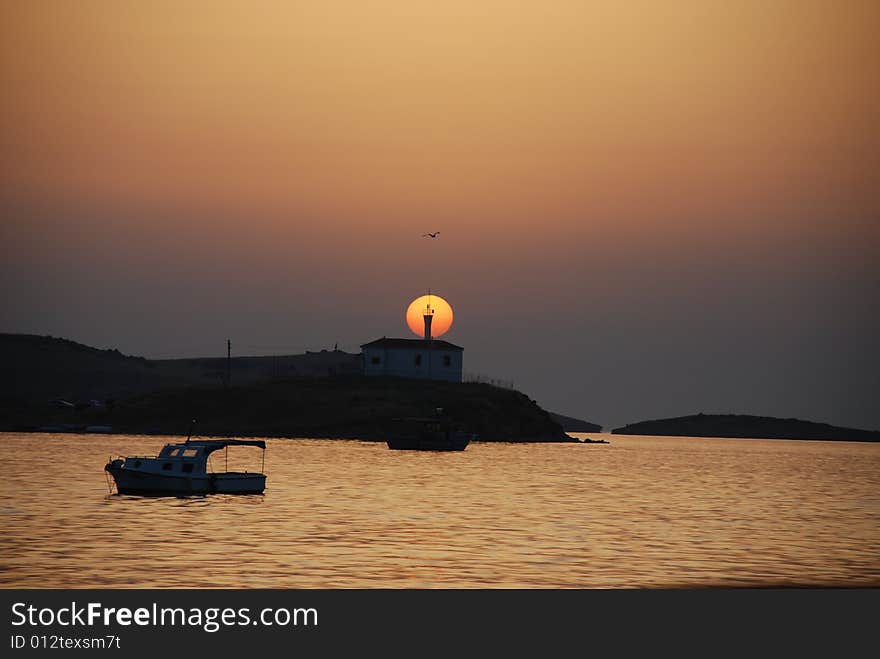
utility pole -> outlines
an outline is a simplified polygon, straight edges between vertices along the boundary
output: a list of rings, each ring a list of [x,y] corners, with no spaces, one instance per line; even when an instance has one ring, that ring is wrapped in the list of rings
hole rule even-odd
[[[231,385],[231,341],[229,338],[227,341],[227,374],[226,381],[227,387]]]

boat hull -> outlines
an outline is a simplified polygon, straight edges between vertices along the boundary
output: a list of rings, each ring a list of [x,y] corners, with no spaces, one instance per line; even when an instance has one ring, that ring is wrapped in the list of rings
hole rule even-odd
[[[173,496],[220,493],[225,494],[261,494],[265,489],[266,475],[259,473],[245,473],[231,472],[201,475],[189,477],[165,475],[120,467],[109,463],[104,469],[114,478],[118,493],[156,496],[167,495]]]
[[[466,433],[450,433],[445,435],[441,434],[437,436],[406,436],[394,437],[387,440],[387,444],[390,449],[399,450],[444,451],[463,451],[468,445],[470,441],[470,435]]]

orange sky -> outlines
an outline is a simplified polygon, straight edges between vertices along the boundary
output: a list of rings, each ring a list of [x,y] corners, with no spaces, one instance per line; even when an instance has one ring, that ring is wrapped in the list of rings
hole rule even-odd
[[[3,326],[18,331],[52,331],[93,343],[127,335],[129,352],[171,352],[132,310],[131,324],[82,306],[85,293],[124,309],[128,296],[179,313],[212,299],[218,290],[250,314],[308,310],[352,342],[400,333],[400,306],[431,286],[457,309],[453,341],[499,334],[496,323],[536,309],[571,326],[571,309],[629,313],[673,296],[687,317],[715,291],[743,303],[763,291],[766,310],[808,296],[820,282],[831,300],[876,281],[880,231],[880,60],[876,52],[880,4],[869,0],[623,1],[436,1],[160,2],[7,0],[0,5],[0,200],[5,262]],[[441,242],[420,243],[421,233],[442,229]],[[204,322],[224,317],[219,306],[203,313]],[[505,328],[505,336],[533,339],[534,335]],[[77,299],[76,313],[53,312]],[[621,262],[642,264],[637,271],[620,269]],[[264,326],[284,325],[274,315]]]
[[[719,210],[732,204],[753,216],[758,209],[837,205],[843,195],[849,220],[876,208],[875,177],[865,167],[877,155],[878,59],[872,48],[880,11],[874,2],[500,2],[116,2],[27,2],[3,5],[2,180],[17,193],[90,200],[245,209],[256,217],[295,213],[383,222],[426,215],[447,222],[527,222],[538,213],[566,226],[587,222],[598,229],[624,219],[645,231],[658,216],[676,215],[686,227],[719,221]]]

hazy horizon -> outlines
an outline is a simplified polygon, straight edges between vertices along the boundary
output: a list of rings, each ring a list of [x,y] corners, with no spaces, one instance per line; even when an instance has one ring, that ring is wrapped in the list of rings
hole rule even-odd
[[[880,106],[880,66],[873,43],[880,7],[869,1],[612,3],[406,2],[231,3],[5,2],[1,8],[0,77],[6,94],[0,113],[0,238],[2,245],[0,331],[52,335],[145,357],[224,356],[227,337],[235,354],[281,354],[340,347],[350,351],[379,336],[409,336],[403,315],[408,303],[429,288],[451,302],[456,322],[444,338],[464,347],[464,371],[510,381],[547,409],[613,427],[641,420],[705,412],[794,417],[858,428],[880,429],[880,313],[880,135],[875,126]]]

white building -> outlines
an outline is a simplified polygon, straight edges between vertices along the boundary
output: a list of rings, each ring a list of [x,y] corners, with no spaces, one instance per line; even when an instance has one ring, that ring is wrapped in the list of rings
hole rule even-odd
[[[383,338],[362,345],[364,373],[368,376],[389,376],[462,382],[463,348],[442,340],[438,340],[387,338]]]

